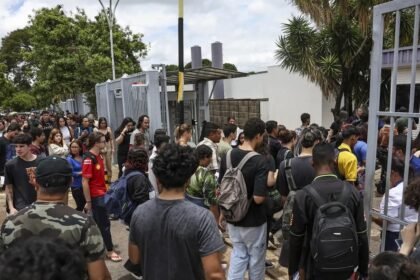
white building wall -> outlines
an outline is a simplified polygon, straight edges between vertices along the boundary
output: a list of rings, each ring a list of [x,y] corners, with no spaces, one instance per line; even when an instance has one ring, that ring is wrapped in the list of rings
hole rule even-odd
[[[334,102],[333,97],[326,100],[318,86],[297,74],[285,70],[278,66],[271,66],[266,73],[251,75],[247,77],[224,80],[225,98],[233,98],[237,99],[244,98],[269,98],[268,105],[262,106],[269,112],[262,112],[262,117],[264,121],[271,120],[275,120],[292,130],[300,125],[300,114],[306,112],[310,114],[312,123],[317,123],[328,128],[333,121],[333,117],[331,112]]]
[[[400,68],[399,70],[398,68],[397,80],[397,84],[410,84],[411,82],[412,73],[411,72],[411,68]],[[419,65],[416,69],[416,84],[419,84],[420,82],[420,67]]]

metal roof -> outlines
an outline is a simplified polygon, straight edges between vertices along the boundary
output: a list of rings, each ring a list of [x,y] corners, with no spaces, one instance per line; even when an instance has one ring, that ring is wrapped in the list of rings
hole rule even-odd
[[[223,69],[211,67],[202,67],[204,68],[192,69],[185,69],[184,74],[184,84],[194,84],[198,82],[205,81],[217,80],[233,78],[238,77],[243,77],[248,75],[246,73]],[[167,72],[167,85],[178,85],[178,71]]]

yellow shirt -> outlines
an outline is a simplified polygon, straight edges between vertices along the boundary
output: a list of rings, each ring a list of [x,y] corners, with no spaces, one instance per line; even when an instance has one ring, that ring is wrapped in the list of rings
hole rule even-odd
[[[357,160],[356,156],[352,153],[350,146],[344,143],[343,143],[337,148],[340,150],[344,150],[339,153],[337,161],[338,169],[339,174],[344,177],[346,181],[353,182],[357,181]]]

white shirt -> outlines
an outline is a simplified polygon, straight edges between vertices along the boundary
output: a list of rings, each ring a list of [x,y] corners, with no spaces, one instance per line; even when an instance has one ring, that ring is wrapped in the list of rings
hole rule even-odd
[[[153,165],[153,162],[157,155],[157,150],[155,146],[152,151],[152,153],[149,159],[148,168],[148,178],[152,185],[155,191],[156,196],[158,196],[159,192],[158,188],[157,181],[156,177],[152,169]]]
[[[403,181],[396,186],[389,190],[388,207],[388,216],[396,218],[400,217],[399,216],[401,207],[403,203]],[[405,205],[404,220],[409,223],[416,223],[418,220],[418,213],[413,209],[411,209]],[[387,226],[387,230],[393,232],[400,232],[400,225],[394,223],[388,222]],[[380,212],[384,215],[385,198],[385,194],[381,200],[380,207]]]
[[[211,140],[205,137],[197,146],[197,147],[201,145],[205,145],[211,148],[213,153],[212,154],[212,160],[208,167],[207,166],[208,170],[214,170],[218,171],[219,170],[220,158],[218,154],[217,148],[217,144],[215,143]]]

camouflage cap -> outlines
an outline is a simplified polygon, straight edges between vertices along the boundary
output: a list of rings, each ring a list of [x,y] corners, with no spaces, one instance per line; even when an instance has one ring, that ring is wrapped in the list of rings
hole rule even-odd
[[[39,180],[39,179],[44,180],[49,178],[53,176],[63,176],[68,177],[72,176],[72,168],[69,163],[65,159],[55,156],[50,156],[41,160],[38,165],[36,169],[36,179]]]

